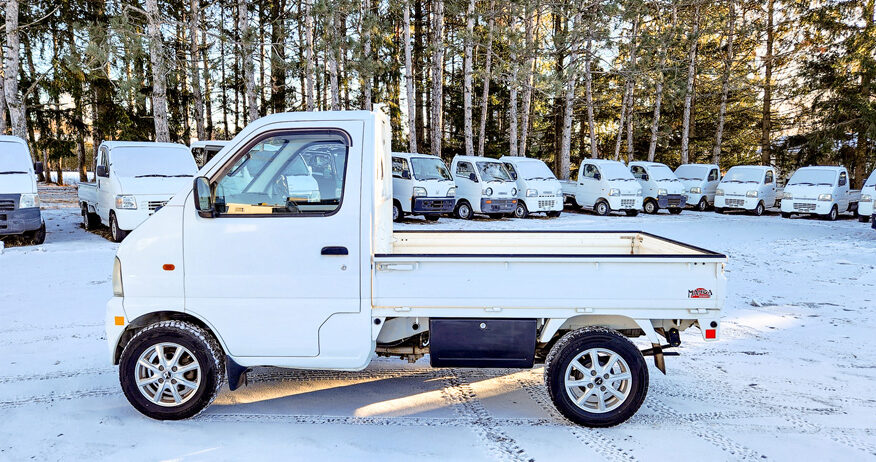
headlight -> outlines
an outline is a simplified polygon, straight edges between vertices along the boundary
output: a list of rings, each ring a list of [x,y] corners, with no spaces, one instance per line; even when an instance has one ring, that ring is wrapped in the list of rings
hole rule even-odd
[[[562,189],[556,191],[556,196],[561,197],[563,196],[563,192]]]
[[[609,196],[619,196],[620,194],[620,193],[619,189],[613,188],[612,187],[609,191]]]
[[[413,196],[416,197],[423,197],[427,196],[427,192],[425,188],[421,187],[414,187],[413,190]]]
[[[526,197],[536,197],[538,194],[537,190],[535,189],[527,189],[526,192]]]
[[[117,209],[137,209],[136,201],[134,196],[130,195],[117,195],[115,201],[115,205]]]
[[[699,187],[694,187],[690,188],[690,193],[695,194],[700,194],[702,193],[702,189]]]
[[[749,197],[755,198],[758,197],[758,191],[754,190],[751,190],[746,192],[746,196]]]
[[[114,261],[114,264],[112,276],[112,284],[113,292],[114,296],[124,296],[122,280],[121,271],[121,266],[120,261],[117,256]]]
[[[516,188],[512,188],[511,193],[512,196],[516,196],[518,191]]]
[[[39,207],[40,203],[38,194],[21,194],[19,204],[19,208],[28,208]]]
[[[793,199],[793,197],[792,193],[786,192],[785,191],[780,199],[787,200]]]
[[[483,190],[483,195],[487,196],[491,196],[493,193],[493,192],[492,188],[488,188],[490,187],[487,188]]]
[[[863,202],[870,202],[873,200],[872,196],[868,194],[864,194],[863,196],[862,194],[860,201]]]
[[[820,194],[818,197],[818,201],[832,201],[832,194]]]
[[[716,189],[715,195],[718,196],[724,196],[724,191],[721,189]]]
[[[454,197],[456,192],[456,188],[455,186],[449,188],[446,194],[447,197]]]
[[[661,188],[657,190],[657,194],[658,196],[663,195],[667,195],[667,190]]]

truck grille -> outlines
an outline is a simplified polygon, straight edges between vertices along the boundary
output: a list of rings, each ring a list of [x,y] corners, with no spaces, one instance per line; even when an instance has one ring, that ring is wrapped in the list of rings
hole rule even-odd
[[[167,201],[149,201],[148,204],[148,210],[153,212],[162,207],[166,205]]]
[[[681,199],[679,198],[674,197],[670,196],[667,202],[669,207],[679,207],[681,204]]]
[[[725,199],[725,202],[726,206],[731,207],[744,207],[744,199]]]
[[[554,200],[538,200],[538,207],[541,208],[551,208],[554,206],[555,202]]]
[[[0,200],[0,211],[13,211],[15,208],[15,202],[12,200]]]
[[[815,210],[816,206],[816,204],[804,203],[795,202],[792,207],[796,210],[806,212],[810,212]]]
[[[635,199],[622,199],[621,202],[621,206],[624,208],[631,208],[633,207],[635,203]]]

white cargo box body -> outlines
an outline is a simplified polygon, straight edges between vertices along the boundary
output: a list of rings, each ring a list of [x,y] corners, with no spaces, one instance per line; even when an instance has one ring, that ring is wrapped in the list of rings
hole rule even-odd
[[[724,255],[639,231],[595,232],[508,232],[398,231],[393,234],[392,253],[374,255],[373,306],[374,316],[432,316],[523,318],[529,317],[566,319],[584,314],[621,316],[631,319],[718,319],[725,295]]]

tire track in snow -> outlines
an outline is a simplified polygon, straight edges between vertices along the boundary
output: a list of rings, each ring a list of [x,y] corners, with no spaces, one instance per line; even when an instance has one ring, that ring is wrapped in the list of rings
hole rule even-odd
[[[480,418],[468,417],[441,418],[437,417],[367,417],[345,416],[298,415],[290,414],[265,414],[205,413],[191,419],[196,420],[226,422],[240,422],[247,421],[260,422],[322,425],[326,424],[341,425],[406,426],[436,427],[468,427],[479,424]],[[493,418],[489,421],[495,425],[506,426],[535,427],[546,427],[551,428],[563,426],[550,420],[542,419]]]
[[[77,391],[57,394],[53,393],[45,395],[34,396],[12,400],[0,401],[0,409],[8,409],[20,407],[33,404],[42,404],[51,403],[57,401],[69,401],[84,398],[105,397],[117,395],[121,397],[122,391],[118,386],[111,388],[107,388]]]
[[[43,374],[36,374],[30,375],[26,374],[14,376],[8,376],[0,377],[0,384],[7,383],[15,383],[29,381],[41,381],[62,379],[83,376],[115,374],[114,369],[102,368],[91,368],[72,371],[60,371]]]

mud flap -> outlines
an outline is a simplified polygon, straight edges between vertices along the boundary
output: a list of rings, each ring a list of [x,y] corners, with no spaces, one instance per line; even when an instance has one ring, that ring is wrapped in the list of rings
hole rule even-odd
[[[247,377],[247,373],[251,369],[240,365],[233,360],[230,356],[226,356],[226,366],[225,368],[230,390],[233,391],[239,388],[243,385],[248,385]]]

